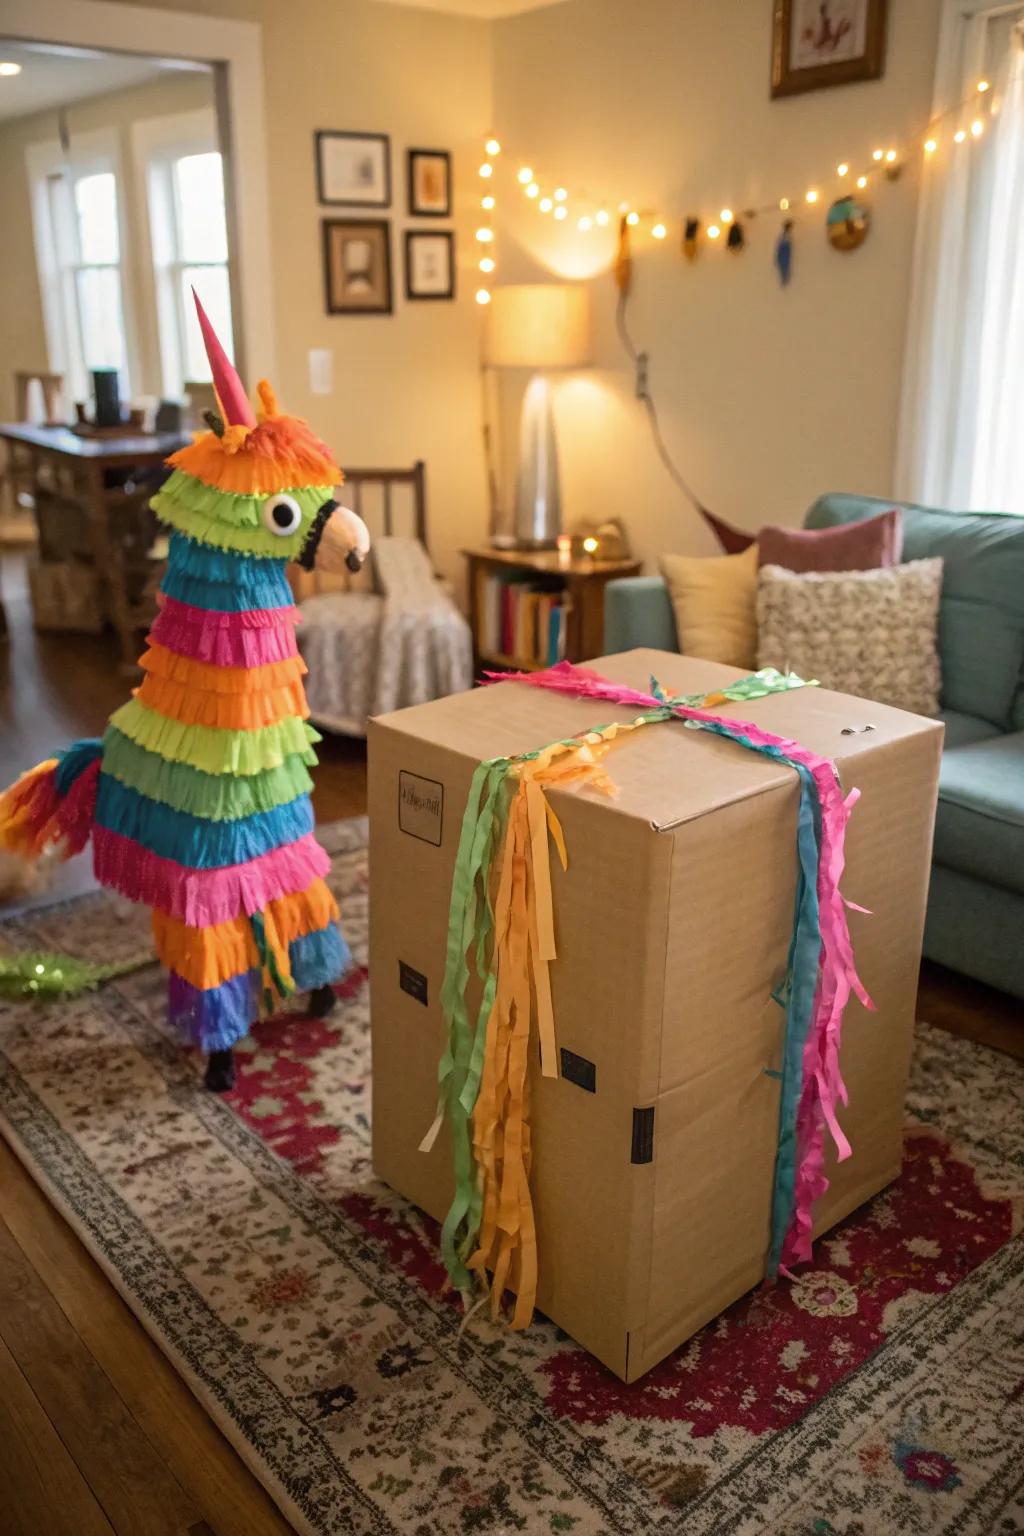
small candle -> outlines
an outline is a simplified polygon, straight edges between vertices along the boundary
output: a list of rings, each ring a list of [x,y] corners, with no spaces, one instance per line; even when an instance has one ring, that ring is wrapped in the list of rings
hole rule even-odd
[[[557,537],[558,566],[564,569],[570,567],[572,555],[572,540],[568,534],[562,534]]]

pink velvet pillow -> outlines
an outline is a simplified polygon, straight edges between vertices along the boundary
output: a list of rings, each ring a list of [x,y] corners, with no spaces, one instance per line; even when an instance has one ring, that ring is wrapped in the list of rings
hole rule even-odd
[[[898,508],[894,508],[866,520],[816,530],[769,526],[762,527],[758,535],[759,566],[776,565],[796,573],[819,572],[842,572],[888,568],[900,563],[903,542],[901,514]]]

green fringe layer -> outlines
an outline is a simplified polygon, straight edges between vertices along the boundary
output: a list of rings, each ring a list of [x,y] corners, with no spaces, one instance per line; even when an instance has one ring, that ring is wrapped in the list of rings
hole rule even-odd
[[[111,725],[105,733],[102,770],[137,792],[176,811],[219,822],[233,820],[272,810],[312,791],[313,783],[302,754],[288,756],[280,765],[246,777],[203,772],[183,762],[170,761],[146,749]]]
[[[294,498],[302,513],[302,524],[295,533],[284,537],[273,533],[262,524],[262,508],[267,496],[243,495],[217,490],[180,470],[175,470],[152,499],[151,506],[161,520],[197,541],[214,547],[262,558],[295,559],[300,551],[314,517],[333,489],[330,485],[294,488],[282,487],[282,491]]]
[[[148,708],[134,697],[112,715],[109,723],[140,746],[171,762],[185,763],[207,774],[251,776],[282,765],[287,758],[298,755],[307,766],[317,763],[311,744],[322,739],[316,730],[297,716],[254,730],[232,730],[181,723]]]

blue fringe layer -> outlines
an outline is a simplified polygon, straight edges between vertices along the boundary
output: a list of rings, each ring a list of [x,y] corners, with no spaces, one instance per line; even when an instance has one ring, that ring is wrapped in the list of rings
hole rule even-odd
[[[59,759],[54,776],[55,787],[60,799],[66,797],[75,782],[97,757],[102,756],[103,744],[101,738],[85,738],[74,743],[59,754]]]
[[[172,972],[169,978],[168,1018],[171,1026],[185,1043],[206,1052],[228,1049],[248,1033],[251,1025],[260,1016],[262,985],[260,970],[255,969],[209,989],[199,990]],[[298,938],[289,945],[289,959],[297,991],[309,991],[340,980],[351,966],[351,952],[336,923],[331,923],[327,928]]]
[[[313,831],[315,820],[311,801],[306,794],[273,809],[230,821],[215,821],[173,809],[129,787],[105,772],[100,772],[95,818],[96,824],[128,838],[157,855],[190,869],[213,869],[245,863],[275,849],[291,843]]]
[[[161,584],[161,591],[177,600],[198,607],[221,612],[236,612],[256,609],[263,610],[292,606],[294,599],[285,574],[285,561],[234,554],[201,544],[180,533],[171,536],[167,571]]]

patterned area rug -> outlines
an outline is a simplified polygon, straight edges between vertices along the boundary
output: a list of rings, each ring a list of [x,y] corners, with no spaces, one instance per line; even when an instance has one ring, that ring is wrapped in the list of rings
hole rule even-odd
[[[368,1000],[363,971],[342,987],[343,1005],[325,1022],[287,1012],[260,1025],[242,1054],[236,1093],[220,1100],[199,1087],[199,1067],[164,1034],[164,980],[154,965],[50,1012],[9,1004],[0,1016],[0,1114],[12,1145],[298,1529],[326,1536],[571,1533],[575,1536],[676,1532],[745,1536],[872,1536],[944,1532],[975,1536],[1024,1531],[1024,1066],[1004,1056],[921,1026],[909,1101],[903,1177],[818,1245],[814,1272],[747,1296],[638,1384],[625,1387],[546,1321],[515,1337],[476,1319],[460,1334],[460,1312],[444,1286],[431,1224],[373,1179],[368,1143]],[[111,959],[146,947],[148,918],[102,893],[19,919],[0,929],[0,943]],[[348,937],[364,957],[367,915],[365,824],[351,821],[324,830]]]

